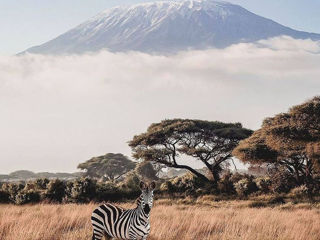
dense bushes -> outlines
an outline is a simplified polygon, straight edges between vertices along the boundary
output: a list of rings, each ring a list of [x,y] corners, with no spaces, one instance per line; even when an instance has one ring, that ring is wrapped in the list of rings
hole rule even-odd
[[[223,193],[225,194],[232,195],[236,194],[242,197],[247,196],[251,194],[256,192],[263,193],[269,193],[271,189],[271,181],[269,177],[260,177],[254,178],[253,176],[246,174],[241,174],[237,173],[233,174],[230,172],[226,172],[222,177],[220,183],[219,181],[218,187],[219,193]]]
[[[44,178],[39,178],[41,179],[37,179],[35,182],[37,188],[39,189],[43,189],[43,190],[47,189],[47,186],[50,181],[48,180],[50,179]]]
[[[129,174],[123,182],[117,185],[111,182],[103,183],[97,183],[97,181],[89,178],[81,178],[70,181],[64,181],[57,179],[52,180],[44,179],[39,179],[25,183],[3,183],[0,190],[0,203],[8,203],[21,204],[34,203],[42,201],[53,202],[62,202],[66,203],[70,202],[77,203],[87,203],[91,201],[117,201],[136,198],[140,195],[139,184],[139,180],[136,175]]]
[[[16,195],[15,199],[15,203],[20,205],[22,204],[31,203],[35,203],[40,201],[40,193],[34,190],[23,190]]]
[[[253,177],[248,177],[244,178],[234,184],[235,186],[236,192],[237,192],[239,196],[243,197],[255,192],[258,191],[258,188],[255,182],[254,181]]]
[[[186,196],[191,195],[198,195],[210,193],[210,191],[214,190],[211,185],[210,183],[206,182],[190,173],[185,174],[185,175],[168,180],[161,184],[160,189],[161,192],[167,193],[171,195],[175,193],[177,193],[182,194]]]
[[[104,184],[97,184],[96,187],[96,195],[95,197],[96,201],[100,202],[105,201],[118,201],[124,198],[121,192],[115,184],[111,183],[106,183]]]
[[[57,202],[62,202],[66,192],[66,186],[64,182],[58,179],[50,181],[46,184],[47,188],[44,193],[45,197],[46,198],[50,201]],[[39,186],[43,189],[46,189],[41,187],[45,186],[42,184],[37,185]],[[48,182],[46,181],[38,181],[41,182]]]
[[[66,190],[66,201],[74,202],[83,203],[89,202],[94,199],[96,192],[96,181],[93,180],[89,178],[85,178],[83,179],[78,179],[68,184]]]
[[[307,198],[307,187],[303,185],[299,187],[294,187],[296,186],[294,181],[286,175],[286,172],[273,172],[270,176],[256,177],[247,174],[233,173],[227,171],[222,176],[216,188],[214,186],[204,182],[197,178],[193,175],[189,174],[171,179],[166,181],[161,184],[159,189],[160,193],[166,193],[170,196],[188,196],[197,197],[208,194],[220,195],[225,198],[228,196],[232,198],[248,198],[250,195],[255,196],[268,194],[276,196],[289,193],[288,196],[295,199],[302,199]],[[314,195],[319,195],[319,192],[315,192]]]
[[[266,193],[270,192],[271,186],[272,186],[272,182],[270,178],[268,177],[259,177],[255,179],[255,182],[258,188],[261,192],[262,193]]]
[[[8,196],[9,203],[10,202],[16,203],[16,196],[17,196],[19,192],[23,190],[25,186],[23,184],[19,183],[6,183],[2,185],[2,191],[6,193]]]
[[[130,172],[122,182],[118,184],[118,188],[117,192],[123,196],[120,198],[125,199],[134,199],[138,197],[141,191],[139,186],[140,180],[138,176],[135,172]]]
[[[247,174],[243,174],[227,172],[223,174],[217,186],[202,180],[189,173],[182,176],[170,179],[157,181],[159,188],[156,189],[156,196],[171,197],[190,197],[192,198],[204,196],[214,195],[214,198],[232,199],[237,198],[246,198],[250,197],[257,198],[260,194],[262,198],[265,194],[274,195],[274,203],[283,202],[283,194],[297,201],[308,198],[309,194],[307,186],[304,185],[298,186],[286,175],[286,172],[279,171],[272,173],[271,177],[254,177]],[[102,202],[103,201],[120,201],[138,198],[140,193],[139,184],[139,177],[135,172],[131,172],[120,183],[106,182],[105,184],[89,178],[81,178],[70,181],[39,179],[25,183],[6,183],[0,184],[0,203],[6,203],[23,204],[44,201],[48,202],[79,203],[86,203],[92,201]],[[314,195],[319,194],[316,187]]]
[[[229,171],[222,176],[222,177],[219,183],[218,184],[218,189],[220,193],[233,194],[237,193],[236,192],[234,185],[234,181],[235,179],[233,174]]]
[[[292,176],[286,169],[282,168],[274,168],[270,173],[272,181],[271,186],[270,186],[273,193],[287,193],[292,189],[298,186],[295,180]]]
[[[9,196],[10,196],[8,192],[1,190],[0,191],[0,203],[6,203],[10,201]]]

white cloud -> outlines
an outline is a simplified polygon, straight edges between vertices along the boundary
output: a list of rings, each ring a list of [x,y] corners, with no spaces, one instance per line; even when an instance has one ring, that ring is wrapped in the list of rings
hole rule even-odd
[[[320,42],[318,41],[313,41],[310,39],[301,40],[291,38],[293,37],[285,36],[281,36],[283,37],[271,38],[273,39],[263,40],[259,41],[257,45],[258,45],[276,50],[284,50],[296,52],[301,52],[320,53]]]
[[[32,55],[5,57],[0,57],[0,164],[2,173],[18,169],[61,171],[75,170],[76,165],[92,156],[110,152],[121,152],[131,155],[126,143],[132,136],[145,130],[149,124],[163,119],[176,117],[241,122],[247,127],[258,128],[263,118],[286,110],[290,106],[320,93],[320,43],[309,40],[296,40],[286,37],[261,41],[255,44],[237,44],[225,49],[215,49],[203,51],[186,51],[173,56],[157,56],[134,52],[126,53],[117,53],[103,52],[78,56],[48,56]]]

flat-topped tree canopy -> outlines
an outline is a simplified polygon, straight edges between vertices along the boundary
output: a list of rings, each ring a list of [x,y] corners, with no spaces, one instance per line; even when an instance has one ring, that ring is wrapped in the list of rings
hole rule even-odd
[[[271,163],[275,163],[277,160],[279,153],[275,151],[268,146],[266,142],[266,135],[264,131],[260,129],[256,131],[250,136],[250,137],[241,141],[237,147],[233,150],[232,154],[238,158],[243,162],[245,163],[258,164],[262,164],[266,162]]]
[[[320,97],[315,97],[309,101],[297,106],[291,108],[288,113],[276,115],[275,117],[266,122],[270,122],[267,127],[267,130],[269,134],[268,141],[268,145],[274,145],[277,151],[281,151],[281,149],[286,149],[286,151],[290,151],[291,154],[301,154],[302,151],[306,155],[306,149],[307,145],[316,143],[320,141]]]
[[[215,182],[219,181],[219,174],[222,169],[222,164],[227,160],[231,158],[231,152],[238,142],[252,134],[251,130],[243,128],[240,123],[226,123],[215,121],[210,121],[187,119],[172,119],[170,120],[164,120],[158,123],[154,123],[149,126],[146,132],[134,137],[129,143],[133,151],[133,156],[137,159],[142,159],[148,161],[154,161],[170,167],[187,169],[199,177],[208,180],[204,175],[198,172],[187,165],[181,165],[176,160],[183,154],[193,157],[203,163],[211,173]]]
[[[79,169],[86,170],[86,175],[96,178],[104,180],[108,180],[113,181],[130,171],[134,169],[136,165],[136,163],[132,161],[122,154],[120,153],[107,153],[107,154],[100,156],[92,158],[85,162],[78,165]]]
[[[255,163],[276,163],[286,166],[290,172],[294,174],[299,184],[303,183],[315,173],[319,171],[320,147],[320,97],[314,97],[314,98],[300,105],[294,106],[286,113],[282,113],[270,118],[265,119],[260,130],[255,131],[253,135],[247,139],[241,141],[238,147],[234,149],[233,154],[244,162]]]

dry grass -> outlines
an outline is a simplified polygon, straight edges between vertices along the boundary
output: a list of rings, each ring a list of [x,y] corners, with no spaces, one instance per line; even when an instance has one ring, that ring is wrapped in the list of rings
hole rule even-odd
[[[281,207],[271,208],[248,208],[248,203],[231,202],[219,203],[217,206],[213,205],[196,205],[198,206],[172,204],[168,201],[158,201],[152,211],[151,220],[151,233],[149,240],[177,239],[226,240],[267,240],[271,239],[292,240],[320,240],[320,211],[318,206],[303,205],[299,206],[287,204]],[[0,205],[0,240],[7,240],[80,240],[91,239],[90,215],[96,204],[80,205],[71,204],[67,205],[57,205],[39,204],[41,205],[24,206]],[[130,207],[127,203],[124,207]]]

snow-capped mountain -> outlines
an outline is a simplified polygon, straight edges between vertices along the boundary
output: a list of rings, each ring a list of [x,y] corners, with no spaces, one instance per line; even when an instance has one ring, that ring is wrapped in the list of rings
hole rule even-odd
[[[279,24],[269,19],[264,18],[248,11],[240,6],[224,2],[209,0],[187,0],[183,1],[174,1],[154,2],[135,5],[127,7],[114,7],[103,12],[73,29],[42,45],[30,48],[26,52],[34,53],[49,54],[81,53],[106,49],[113,51],[125,51],[134,50],[146,52],[154,52],[167,53],[190,49],[202,49],[214,47],[221,48],[228,46],[235,43],[246,42],[251,42],[272,37],[283,35],[287,35],[294,38],[303,39],[309,38],[315,40],[320,40],[320,34],[297,31]]]

